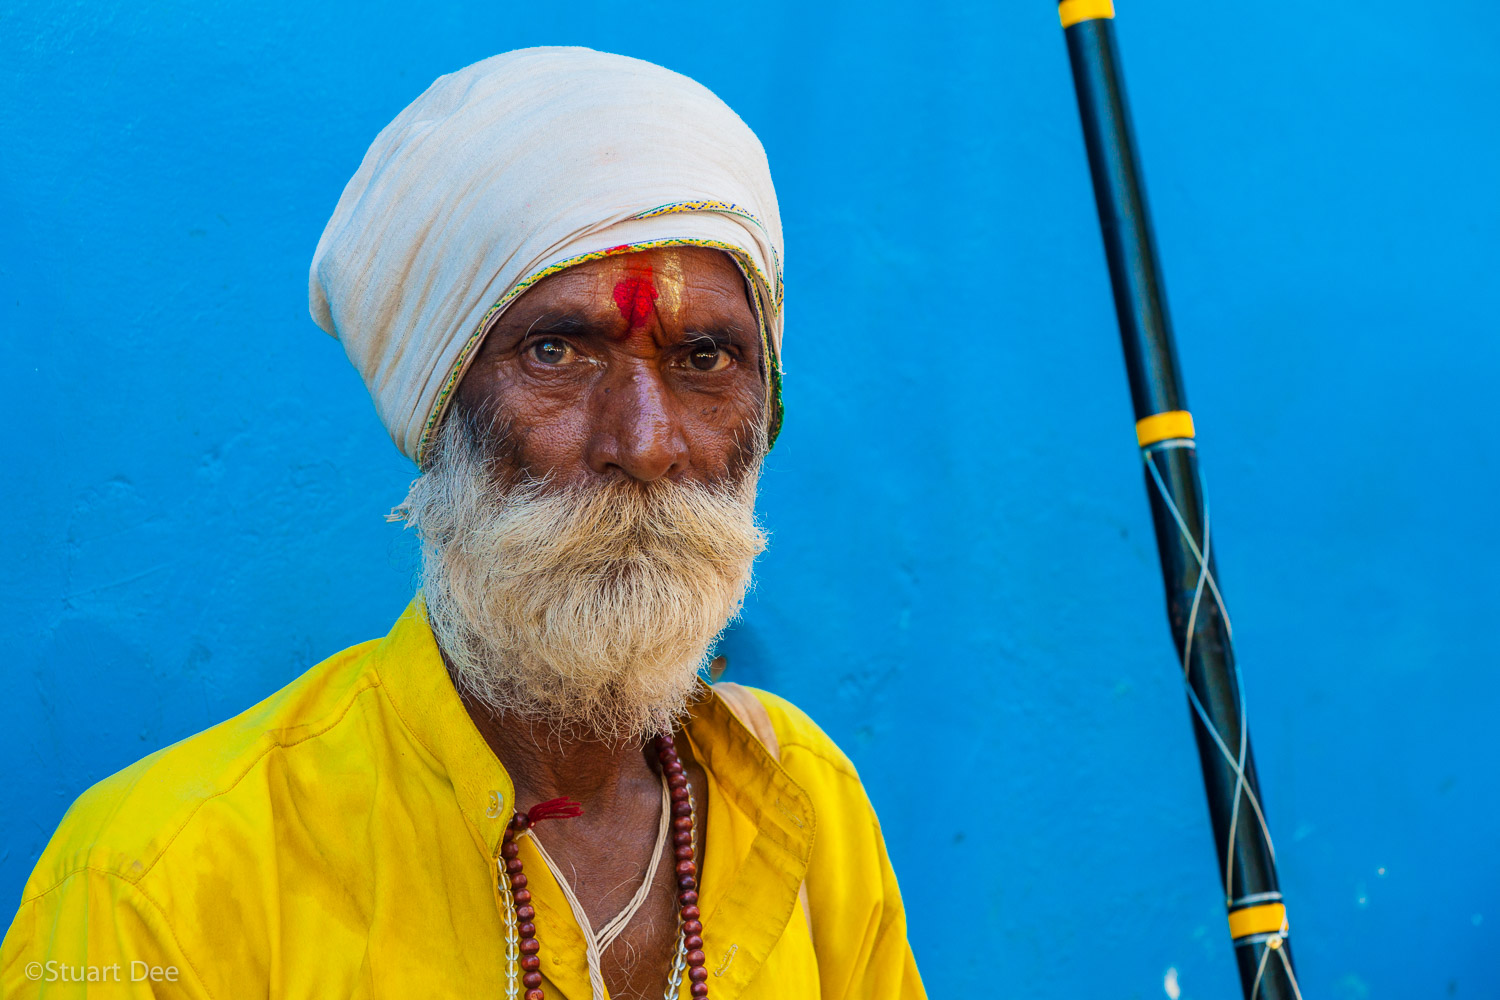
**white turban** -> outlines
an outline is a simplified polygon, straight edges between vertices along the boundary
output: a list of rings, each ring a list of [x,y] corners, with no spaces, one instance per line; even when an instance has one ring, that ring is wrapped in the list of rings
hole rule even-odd
[[[751,129],[713,93],[693,80],[645,61],[581,48],[531,48],[497,55],[437,80],[379,134],[346,188],[318,244],[310,274],[310,312],[320,327],[343,342],[396,446],[418,463],[457,385],[498,313],[535,282],[566,267],[616,253],[666,246],[709,246],[730,252],[748,277],[761,318],[774,424],[779,418],[782,235],[777,202],[764,151]]]

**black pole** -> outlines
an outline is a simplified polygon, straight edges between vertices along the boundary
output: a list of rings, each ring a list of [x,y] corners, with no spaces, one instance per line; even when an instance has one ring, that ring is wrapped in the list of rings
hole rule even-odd
[[[1231,642],[1231,629],[1214,566],[1208,505],[1199,480],[1194,432],[1175,350],[1115,44],[1111,0],[1061,0],[1059,13],[1066,37],[1118,319],[1165,587],[1168,617],[1185,681],[1217,848],[1231,934],[1245,995],[1252,1000],[1300,1000],[1288,938],[1286,914],[1276,875],[1274,852],[1260,799]]]

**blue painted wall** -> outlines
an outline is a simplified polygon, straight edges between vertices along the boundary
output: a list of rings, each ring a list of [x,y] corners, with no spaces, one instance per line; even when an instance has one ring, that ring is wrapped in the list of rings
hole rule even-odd
[[[787,428],[770,461],[763,506],[775,536],[744,622],[727,641],[732,677],[773,687],[805,706],[851,753],[880,809],[932,995],[1001,983],[997,996],[1160,998],[1170,969],[1188,1000],[1237,995],[1188,719],[1175,672],[1065,53],[1051,4],[778,3],[684,12],[680,4],[402,4],[336,3],[9,3],[0,14],[0,404],[7,429],[0,720],[0,896],[7,914],[51,829],[80,790],[139,757],[240,711],[338,648],[383,633],[408,598],[412,541],[382,519],[413,473],[389,444],[340,348],[306,316],[306,267],[323,223],[373,135],[435,76],[494,52],[537,43],[582,43],[663,62],[715,88],[764,138],[781,194],[788,243]],[[1122,1],[1121,39],[1214,509],[1217,549],[1240,640],[1262,776],[1308,998],[1500,996],[1496,753],[1497,447],[1500,15],[1477,0],[1440,5],[1374,0],[1356,9],[1278,0],[1230,7]]]

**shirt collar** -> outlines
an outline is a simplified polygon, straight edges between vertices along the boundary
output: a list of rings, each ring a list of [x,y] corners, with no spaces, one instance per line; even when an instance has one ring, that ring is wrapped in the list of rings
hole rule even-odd
[[[715,992],[730,997],[741,995],[786,931],[807,873],[815,836],[816,818],[810,797],[716,693],[696,702],[684,732],[709,778],[709,846],[705,853],[700,898],[705,940],[716,981]],[[731,809],[743,814],[754,831],[747,844],[731,844],[731,838],[722,836]]]
[[[451,680],[426,618],[425,604],[419,592],[375,650],[374,669],[391,704],[415,739],[428,751],[451,780],[458,807],[485,857],[494,859],[514,810],[514,788],[510,777],[473,722]]]

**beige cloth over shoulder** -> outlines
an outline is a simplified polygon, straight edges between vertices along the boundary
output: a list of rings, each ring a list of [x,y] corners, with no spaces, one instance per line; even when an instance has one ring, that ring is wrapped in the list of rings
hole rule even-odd
[[[534,282],[568,266],[619,252],[674,245],[710,246],[732,253],[754,287],[767,346],[773,426],[779,418],[782,234],[776,198],[764,151],[750,128],[707,88],[679,74],[641,60],[579,48],[532,48],[501,54],[440,78],[378,135],[342,196],[315,252],[310,275],[310,312],[321,327],[342,342],[397,446],[416,462],[481,340],[500,312]]]

